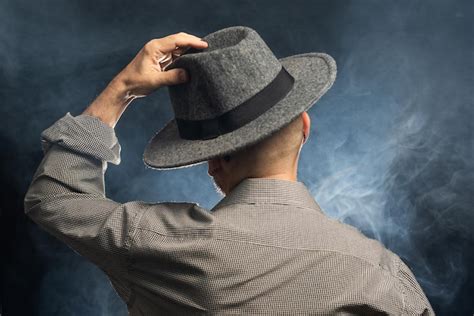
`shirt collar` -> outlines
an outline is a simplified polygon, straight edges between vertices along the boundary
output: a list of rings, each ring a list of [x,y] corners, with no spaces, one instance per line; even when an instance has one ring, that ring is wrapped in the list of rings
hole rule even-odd
[[[253,204],[257,203],[262,204],[279,204],[297,206],[314,209],[322,213],[321,209],[308,189],[305,184],[299,181],[295,181],[267,178],[246,178],[241,181],[233,190],[214,206],[213,211],[224,206],[232,204]]]

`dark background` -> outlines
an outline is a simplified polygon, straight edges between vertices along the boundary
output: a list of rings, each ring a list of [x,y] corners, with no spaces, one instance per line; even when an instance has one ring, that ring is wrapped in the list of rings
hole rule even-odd
[[[147,41],[182,31],[202,36],[228,26],[245,25],[257,30],[278,58],[306,52],[328,52],[338,63],[338,76],[332,89],[309,111],[312,121],[311,135],[301,154],[299,180],[305,183],[328,215],[359,228],[367,236],[378,240],[401,257],[413,271],[438,315],[473,315],[474,283],[472,269],[474,265],[473,158],[473,1],[408,0],[390,1],[369,0],[279,1],[21,1],[2,0],[0,4],[0,65],[2,220],[2,307],[4,315],[126,315],[126,308],[100,270],[39,228],[23,214],[23,198],[32,176],[41,159],[40,133],[67,112],[77,116],[134,56]],[[115,128],[122,147],[122,161],[119,166],[109,165],[106,177],[108,197],[121,202],[133,200],[158,201],[193,201],[211,209],[220,199],[207,175],[207,164],[178,170],[158,171],[145,168],[142,161],[143,148],[153,133],[173,117],[167,89],[162,88],[150,96],[133,102]]]

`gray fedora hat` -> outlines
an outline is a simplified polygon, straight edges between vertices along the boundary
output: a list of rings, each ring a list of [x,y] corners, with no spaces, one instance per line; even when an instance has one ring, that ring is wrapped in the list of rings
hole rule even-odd
[[[232,26],[211,33],[202,38],[208,43],[208,47],[204,49],[191,48],[168,65],[166,69],[185,68],[189,75],[189,81],[182,84],[168,86],[169,93],[175,117],[153,136],[145,148],[143,159],[147,166],[156,169],[175,169],[200,164],[212,158],[225,155],[254,144],[271,135],[289,123],[299,115],[310,108],[332,85],[336,77],[336,63],[332,57],[324,53],[309,52],[277,59],[270,49],[254,29],[244,26]]]

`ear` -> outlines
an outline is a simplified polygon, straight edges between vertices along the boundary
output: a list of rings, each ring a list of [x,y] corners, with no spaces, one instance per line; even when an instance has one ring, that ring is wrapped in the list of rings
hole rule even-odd
[[[305,136],[305,143],[309,137],[310,134],[311,120],[309,115],[306,111],[302,113],[303,125],[303,132]]]

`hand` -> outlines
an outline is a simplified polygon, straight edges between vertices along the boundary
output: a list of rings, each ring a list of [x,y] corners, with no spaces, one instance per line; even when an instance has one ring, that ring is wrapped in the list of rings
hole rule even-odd
[[[181,32],[161,38],[149,41],[139,52],[135,57],[108,85],[101,93],[85,110],[83,114],[89,115],[97,117],[113,129],[127,107],[134,99],[146,96],[163,85],[172,85],[186,82],[188,78],[187,74],[184,69],[178,68],[166,71],[162,71],[159,63],[159,59],[166,54],[172,52],[178,47],[178,51],[190,47],[201,49],[206,48],[208,44],[197,37],[186,33]],[[182,70],[185,74],[184,78],[180,76]]]
[[[208,44],[196,36],[182,32],[161,38],[149,40],[135,57],[113,80],[122,82],[131,97],[143,97],[148,95],[160,87],[166,85],[171,85],[183,83],[189,80],[188,75],[184,68],[179,68],[163,71],[158,61],[162,56],[177,49],[182,50],[188,47],[193,47],[199,49],[207,48]]]

